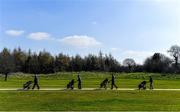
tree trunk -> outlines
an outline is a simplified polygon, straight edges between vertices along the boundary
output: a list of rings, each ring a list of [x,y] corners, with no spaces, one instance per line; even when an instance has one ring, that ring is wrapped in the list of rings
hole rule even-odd
[[[8,74],[6,72],[5,75],[5,81],[7,81]]]
[[[175,57],[175,64],[177,68],[178,65],[178,57]]]
[[[129,67],[129,73],[133,72],[132,71],[132,68],[129,64],[128,69]]]

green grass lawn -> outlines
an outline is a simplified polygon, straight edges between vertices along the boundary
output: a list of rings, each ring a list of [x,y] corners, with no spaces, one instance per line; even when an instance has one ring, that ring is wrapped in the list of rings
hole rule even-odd
[[[150,75],[153,77],[154,81],[154,87],[157,88],[167,88],[175,89],[180,88],[180,75],[170,74],[163,74],[149,73],[149,74],[145,73],[128,73],[130,74],[124,73],[117,73],[116,76],[116,84],[117,84],[119,88],[137,88],[137,86],[141,81],[146,80],[148,81]],[[44,75],[46,74],[41,74],[39,78],[39,81],[41,88],[65,88],[67,83],[72,79],[77,79],[77,73],[73,72],[74,73],[62,72],[60,73],[52,74]],[[85,88],[98,88],[101,81],[103,81],[106,77],[110,79],[111,77],[110,73],[94,72],[83,72],[81,73],[82,83],[82,87]],[[22,88],[23,83],[27,82],[25,81],[33,80],[33,75],[25,74],[18,74],[18,73],[14,75],[10,75],[7,82],[4,81],[4,77],[2,75],[0,78],[0,88]],[[75,84],[75,88],[76,86],[78,84]]]
[[[18,111],[31,111],[35,110],[38,111],[61,110],[67,110],[65,111],[74,110],[97,110],[101,111],[106,110],[129,110],[129,111],[133,110],[137,111],[144,110],[148,111],[149,110],[162,111],[160,110],[176,111],[176,110],[180,111],[180,91],[127,91],[105,90],[84,91],[76,90],[72,91],[71,90],[67,91],[0,91],[0,109],[5,111],[9,110]],[[180,88],[180,75],[176,74],[169,74],[147,73],[116,73],[116,82],[119,88],[137,88],[137,86],[141,81],[146,80],[148,81],[150,74],[154,80],[154,84],[155,88],[166,88],[173,89]],[[70,80],[77,77],[77,73],[73,72],[74,73],[62,72],[61,73],[51,74],[46,75],[42,73],[39,78],[40,80],[40,84],[41,88],[64,88],[69,81]],[[81,72],[82,83],[84,88],[99,88],[99,83],[107,77],[109,78],[111,77],[110,73],[94,72]],[[29,80],[33,80],[33,75],[17,73],[9,76],[7,82],[4,81],[4,77],[0,75],[0,88],[22,88],[22,84]]]
[[[161,91],[115,91],[107,90],[109,91],[102,90],[97,91],[99,90],[95,91],[1,91],[0,94],[0,110],[5,110],[5,111],[9,110],[20,111],[34,111],[32,110],[41,111],[64,110],[68,111],[73,110],[73,111],[80,110],[97,110],[101,111],[110,110],[127,110],[132,111],[136,110],[137,111],[144,110],[149,111],[149,110],[153,111],[154,110],[158,111],[165,110],[171,111],[180,110],[180,92],[176,91],[165,91],[167,92]]]

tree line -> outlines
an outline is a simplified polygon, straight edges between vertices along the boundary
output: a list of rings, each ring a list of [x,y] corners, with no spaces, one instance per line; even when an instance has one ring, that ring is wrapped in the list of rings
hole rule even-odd
[[[173,57],[171,58],[170,58],[160,53],[155,53],[151,56],[146,59],[142,65],[138,65],[132,58],[128,58],[124,60],[122,64],[115,59],[111,54],[104,54],[100,51],[98,55],[96,55],[90,54],[84,57],[79,56],[81,55],[71,56],[61,53],[55,56],[48,52],[44,50],[39,52],[39,53],[28,51],[24,51],[20,48],[15,49],[12,51],[8,50],[10,49],[4,48],[0,53],[0,73],[5,75],[6,76],[5,80],[7,80],[7,75],[10,73],[19,72],[37,74],[41,73],[45,74],[64,71],[96,71],[117,72],[149,72],[170,73],[180,73],[179,59],[180,55],[180,47],[177,45],[173,45],[167,52]]]

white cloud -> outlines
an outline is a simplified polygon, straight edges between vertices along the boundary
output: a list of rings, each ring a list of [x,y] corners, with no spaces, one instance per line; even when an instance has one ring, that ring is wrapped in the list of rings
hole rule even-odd
[[[155,52],[142,51],[126,51],[122,54],[124,54],[129,57],[133,57],[134,56],[139,57],[146,56],[150,55],[149,56],[153,54]]]
[[[141,64],[142,64],[144,60],[148,57],[153,55],[155,52],[147,51],[133,51],[129,50],[131,51],[124,51],[122,55],[122,58],[125,58],[123,59],[128,58],[133,58],[134,59],[136,63]]]
[[[5,31],[6,34],[10,36],[19,36],[23,34],[25,32],[22,30],[9,30]]]
[[[118,51],[118,48],[112,47],[114,48],[110,48],[111,51]]]
[[[70,36],[64,37],[65,38],[58,40],[61,42],[65,44],[77,47],[83,48],[92,47],[99,46],[102,44],[95,39],[95,38],[84,35],[72,35],[74,36]]]
[[[38,41],[43,40],[50,40],[54,39],[50,37],[52,36],[48,33],[44,32],[33,32],[35,33],[30,33],[28,36],[29,39],[38,40]]]

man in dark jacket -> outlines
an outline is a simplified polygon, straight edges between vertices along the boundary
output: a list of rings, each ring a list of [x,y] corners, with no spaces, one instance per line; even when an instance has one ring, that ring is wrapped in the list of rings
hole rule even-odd
[[[81,79],[79,74],[78,73],[77,79],[78,85],[78,89],[82,89],[81,84]]]
[[[116,90],[118,88],[115,83],[115,77],[112,73],[111,85],[111,89],[113,89],[113,87],[116,87]]]
[[[150,83],[150,89],[153,89],[153,80],[151,76],[150,77],[149,81]]]
[[[38,83],[39,81],[37,75],[38,74],[35,74],[34,79],[34,84],[32,89],[36,88],[35,87],[36,85],[39,91],[40,88]]]

